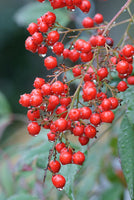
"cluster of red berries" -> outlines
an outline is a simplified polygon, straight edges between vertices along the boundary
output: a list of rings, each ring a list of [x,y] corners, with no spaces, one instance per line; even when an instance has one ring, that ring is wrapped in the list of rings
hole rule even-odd
[[[91,7],[91,5],[90,1],[86,0],[49,0],[50,3],[53,9],[64,8],[62,7],[67,7],[68,10],[75,10],[75,6],[76,7],[80,8],[81,11],[85,13],[88,13]],[[46,0],[37,0],[42,3]]]
[[[85,159],[85,155],[81,151],[76,152],[69,142],[66,133],[69,132],[78,138],[79,143],[82,145],[88,144],[89,140],[97,137],[97,127],[103,123],[111,123],[114,119],[114,114],[112,110],[116,109],[120,103],[120,99],[117,98],[117,93],[126,91],[128,84],[134,85],[134,76],[131,76],[133,69],[132,62],[133,64],[134,48],[132,45],[128,44],[121,49],[113,49],[113,39],[109,37],[107,31],[105,36],[103,35],[105,28],[97,29],[96,34],[90,37],[88,41],[81,39],[75,39],[68,49],[65,49],[63,43],[59,42],[60,36],[59,32],[57,31],[58,27],[56,24],[56,17],[54,13],[48,11],[37,20],[37,24],[32,22],[27,29],[31,35],[26,39],[25,44],[26,49],[33,52],[33,53],[38,52],[39,55],[45,56],[47,52],[47,47],[52,47],[52,51],[58,56],[63,56],[64,60],[67,58],[74,62],[75,62],[81,59],[81,64],[76,65],[73,67],[67,67],[65,64],[58,66],[57,57],[49,56],[44,59],[44,65],[48,70],[56,68],[57,69],[53,74],[53,79],[47,82],[42,78],[37,77],[34,81],[34,88],[30,94],[25,94],[21,95],[19,102],[21,105],[28,108],[27,116],[30,121],[27,128],[30,135],[35,136],[39,134],[41,127],[49,130],[47,134],[48,140],[55,143],[51,153],[49,156],[47,169],[52,172],[52,181],[55,187],[62,189],[64,186],[66,181],[64,177],[58,173],[62,165],[71,164],[75,164],[82,165]],[[77,5],[82,11],[87,12],[90,8],[90,2],[86,0],[67,0],[63,2],[62,0],[53,0],[55,1],[50,1],[53,8],[58,8],[66,6],[71,9]],[[85,29],[94,27],[95,23],[99,26],[103,21],[103,16],[100,14],[96,14],[93,19],[87,17],[83,19],[82,24]],[[79,84],[73,96],[71,96],[69,91],[71,82],[77,79],[79,80]],[[112,72],[117,73],[119,78],[122,79],[116,86],[111,85]],[[73,75],[73,80],[69,81],[66,80],[65,75],[67,71],[71,71]],[[63,73],[63,82],[58,79]],[[59,162],[57,158],[57,153],[59,153]],[[38,1],[42,2],[45,0],[40,0]]]

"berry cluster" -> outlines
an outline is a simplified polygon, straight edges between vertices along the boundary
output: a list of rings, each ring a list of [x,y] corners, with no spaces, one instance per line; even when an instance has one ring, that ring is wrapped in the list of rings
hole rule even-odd
[[[43,57],[46,57],[47,49],[50,47],[56,56],[62,56],[64,61],[69,58],[72,62],[80,61],[80,64],[69,67],[64,64],[58,65],[57,58],[52,56],[47,56],[44,60],[44,64],[47,69],[48,70],[56,68],[50,80],[47,82],[42,78],[37,77],[34,81],[34,88],[30,94],[24,94],[20,96],[19,103],[23,106],[28,108],[27,116],[30,121],[27,128],[30,135],[35,136],[39,134],[41,127],[49,130],[47,134],[48,140],[54,143],[49,155],[47,168],[52,174],[52,181],[55,187],[61,189],[64,187],[66,181],[64,177],[58,173],[61,167],[61,165],[72,164],[82,165],[85,159],[85,154],[79,151],[77,153],[70,143],[67,137],[67,132],[69,132],[76,137],[81,145],[86,145],[92,139],[97,137],[97,127],[104,123],[112,123],[114,116],[113,110],[117,108],[120,104],[121,100],[117,98],[117,93],[123,92],[128,88],[128,84],[134,85],[134,76],[132,76],[133,68],[132,64],[133,62],[134,48],[132,45],[128,44],[121,48],[113,48],[113,39],[109,35],[109,31],[106,30],[103,21],[103,16],[99,13],[95,15],[93,19],[87,17],[83,19],[82,24],[85,29],[86,30],[96,26],[96,35],[91,36],[88,41],[78,38],[79,33],[71,43],[69,48],[64,49],[63,41],[65,36],[75,30],[67,28],[67,31],[57,31],[62,27],[56,21],[56,17],[54,13],[48,11],[37,20],[37,24],[32,22],[27,29],[31,35],[26,39],[25,44],[26,49],[34,53],[36,52]],[[89,10],[90,2],[86,0],[70,1],[54,0],[56,1],[50,1],[53,8],[58,8],[66,6],[70,9],[75,6],[77,6],[85,12],[85,9]],[[74,94],[70,96],[70,85],[76,79],[80,81]],[[111,83],[113,73],[118,75],[121,80],[118,84],[113,86]],[[70,71],[73,75],[73,79],[68,81],[67,82],[66,73]],[[65,34],[60,42],[60,34]]]

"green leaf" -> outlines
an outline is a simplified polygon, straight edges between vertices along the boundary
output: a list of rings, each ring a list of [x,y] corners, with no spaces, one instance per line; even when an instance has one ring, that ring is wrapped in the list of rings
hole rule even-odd
[[[125,177],[127,182],[128,188],[131,198],[132,199],[134,199],[134,129],[131,125],[128,119],[127,115],[125,115],[122,121],[121,125],[120,132],[118,140],[118,145],[119,153],[121,161],[121,163],[123,171]]]
[[[7,162],[3,162],[2,167],[1,165],[1,169],[0,172],[1,170],[0,182],[2,186],[3,190],[4,190],[6,195],[9,196],[13,194],[14,194],[14,189],[15,191],[14,185],[15,187],[14,182],[11,170],[9,167]]]
[[[2,92],[0,92],[0,115],[2,115],[10,113],[10,107],[8,102],[6,98]]]
[[[123,192],[123,187],[122,186],[118,184],[115,184],[113,185],[102,193],[101,198],[100,196],[99,200],[108,200],[106,199],[111,200],[116,200],[121,199],[121,196]]]
[[[36,197],[32,197],[34,196],[27,194],[25,194],[21,193],[23,194],[18,194],[14,195],[7,199],[8,200],[38,200],[38,198]]]
[[[39,2],[33,2],[35,3],[30,3],[24,6],[18,10],[14,16],[14,18],[17,24],[21,26],[27,26],[30,24],[28,23],[35,22],[36,24],[38,18],[43,15],[48,11],[52,12],[56,14],[56,21],[57,21],[64,26],[68,24],[70,20],[68,13],[66,9],[62,8],[62,10],[57,9],[55,10],[54,11],[49,2],[45,2],[41,4],[37,3]]]

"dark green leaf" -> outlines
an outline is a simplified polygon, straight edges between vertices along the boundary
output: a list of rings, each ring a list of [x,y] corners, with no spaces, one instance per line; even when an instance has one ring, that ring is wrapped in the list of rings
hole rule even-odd
[[[130,193],[131,199],[134,199],[134,129],[131,125],[128,119],[127,115],[125,115],[122,121],[121,126],[118,142],[119,153],[121,161],[121,163],[124,175],[126,179],[128,187],[128,189]]]
[[[45,2],[41,4],[37,3],[39,2],[33,2],[35,3],[30,3],[26,5],[17,11],[14,17],[14,18],[18,25],[23,26],[28,26],[29,23],[34,22],[36,23],[37,22],[37,18],[41,17],[43,15],[48,11],[52,12],[56,14],[56,18],[58,22],[62,24],[63,26],[67,25],[70,19],[69,18],[68,12],[64,8],[61,10],[58,9],[54,11],[49,2]]]

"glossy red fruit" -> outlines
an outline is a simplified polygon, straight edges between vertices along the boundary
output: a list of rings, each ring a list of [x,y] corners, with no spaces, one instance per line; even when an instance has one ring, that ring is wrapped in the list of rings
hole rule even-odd
[[[74,108],[70,110],[69,113],[69,118],[74,121],[75,121],[79,120],[80,116],[80,112],[79,109],[76,109]]]
[[[32,122],[28,124],[27,129],[29,133],[29,134],[33,136],[38,135],[41,129],[40,125],[36,122]]]
[[[82,22],[83,27],[86,28],[90,28],[94,26],[94,22],[92,18],[88,17],[85,17]]]
[[[61,174],[57,174],[52,176],[52,181],[53,185],[57,188],[61,188],[62,189],[65,185],[66,181],[64,177],[65,176],[59,175]]]
[[[73,129],[73,134],[76,136],[81,136],[84,132],[84,125],[79,125],[81,124],[78,125],[76,124]]]
[[[107,68],[103,67],[99,69],[98,68],[97,74],[99,77],[100,82],[102,80],[108,76],[108,72]]]
[[[99,101],[103,101],[106,97],[107,99],[107,95],[105,93],[101,92],[99,93],[97,93],[97,98]]]
[[[42,16],[42,20],[47,23],[48,26],[52,26],[52,24],[54,24],[56,20],[56,15],[53,13],[49,11],[46,13],[44,13],[46,14]]]
[[[47,84],[43,84],[41,88],[41,91],[43,95],[50,95],[51,93],[51,88],[50,84],[46,83]]]
[[[53,52],[57,55],[61,55],[63,53],[64,47],[63,43],[59,42],[56,42],[53,46]]]
[[[111,103],[111,109],[113,109],[117,108],[119,103],[118,104],[118,99],[114,97],[110,97],[109,99]]]
[[[105,37],[101,35],[97,35],[96,38],[96,45],[99,46],[104,46],[106,41]]]
[[[82,165],[85,160],[85,156],[84,153],[83,153],[79,151],[75,153],[74,153],[72,157],[74,165],[75,164]]]
[[[89,142],[89,138],[87,136],[81,135],[83,136],[79,136],[79,140],[80,144],[84,146],[85,145]]]
[[[116,70],[121,74],[126,74],[129,68],[129,63],[126,61],[122,60],[118,62],[116,66]]]
[[[44,83],[45,85],[45,80],[42,78],[36,77],[36,80],[35,78],[33,86],[37,89],[39,88],[39,90]]]
[[[96,15],[95,13],[94,20],[96,24],[99,24],[103,22],[103,15],[99,13],[97,13]]]
[[[134,55],[134,47],[132,45],[128,44],[124,46],[122,50],[124,56],[128,57],[132,57],[130,56]]]
[[[61,132],[65,130],[67,126],[67,122],[66,119],[62,118],[60,118],[55,121],[55,126],[57,131],[61,131]]]
[[[80,55],[81,61],[83,62],[87,62],[91,61],[93,57],[93,53],[90,51],[87,53],[83,53],[83,51]]]
[[[30,100],[31,107],[32,106],[36,107],[42,104],[43,100],[42,96],[40,95],[34,94],[36,95],[31,95]]]
[[[67,114],[67,110],[65,106],[62,105],[60,106],[56,109],[56,114],[62,118],[65,118]]]
[[[105,111],[110,110],[110,109],[112,105],[110,100],[105,98],[102,102],[101,105],[103,110]]]
[[[38,28],[40,32],[45,33],[47,32],[49,27],[48,26],[45,22],[41,22],[41,24],[40,22],[38,26],[40,26]]]
[[[30,35],[25,41],[25,48],[33,53],[35,53],[37,50],[37,46],[33,41],[33,39]]]
[[[52,56],[49,56],[45,58],[44,61],[44,65],[47,69],[48,70],[54,69],[57,65],[57,59],[56,58]]]
[[[134,85],[134,76],[129,76],[127,79],[128,84],[130,85]]]
[[[74,77],[80,76],[81,74],[81,69],[78,64],[77,66],[76,64],[76,67],[72,69],[72,70]]]
[[[45,55],[47,52],[47,47],[45,45],[41,45],[39,46],[38,47],[38,52],[39,56],[45,56]]]
[[[59,95],[60,94],[64,91],[64,84],[60,81],[55,81],[51,86],[51,91],[55,94]]]
[[[55,149],[56,147],[56,150],[59,154],[64,147],[65,147],[65,143],[61,142],[62,143],[57,143]]]
[[[117,86],[118,91],[120,92],[124,92],[128,87],[126,82],[124,81],[120,81]]]
[[[91,5],[90,1],[86,0],[82,0],[82,1],[79,7],[84,13],[88,13],[91,7]]]
[[[33,23],[30,23],[27,29],[30,34],[32,35],[36,32],[38,31],[38,25],[37,24],[32,22]]]
[[[91,109],[88,107],[83,107],[79,109],[80,113],[80,118],[83,119],[89,119],[89,118],[92,113]]]
[[[102,111],[104,112],[100,113],[101,121],[107,123],[112,123],[112,122],[114,119],[114,113],[110,110],[108,111]]]
[[[58,173],[61,167],[60,162],[56,160],[51,160],[49,164],[49,165],[48,169],[53,173]]]
[[[39,117],[40,119],[40,111],[38,110],[34,110],[30,109],[29,111],[28,109],[27,115],[28,119],[32,121],[36,121]]]
[[[60,36],[58,32],[56,31],[52,31],[48,33],[47,38],[46,40],[48,45],[52,46],[53,45],[59,40]]]
[[[66,107],[71,103],[71,98],[69,97],[64,97],[60,99],[60,104]]]
[[[25,107],[29,107],[31,104],[30,103],[30,99],[31,95],[30,94],[26,94],[26,93],[22,95],[21,95],[19,100],[19,104],[20,104]]]
[[[51,95],[49,98],[49,103],[55,107],[59,104],[59,100],[58,96],[54,95]]]
[[[72,163],[72,154],[69,152],[63,152],[63,150],[60,154],[59,158],[60,162],[64,165]]]
[[[86,126],[84,131],[86,136],[89,138],[94,138],[96,135],[96,128],[95,127],[91,125],[88,125]]]
[[[72,62],[76,62],[79,58],[80,54],[76,49],[72,49],[71,51],[70,49],[69,58]]]
[[[53,132],[49,131],[47,134],[48,139],[49,141],[53,141],[54,143],[56,136]]]
[[[94,126],[98,126],[101,122],[100,114],[98,113],[94,113],[90,116],[90,120],[91,124],[96,125]]]
[[[43,36],[42,33],[36,32],[32,35],[33,42],[37,45],[41,44],[43,40]]]
[[[83,89],[83,96],[82,96],[84,100],[84,101],[88,101],[94,99],[95,99],[97,92],[95,87],[87,87]]]

